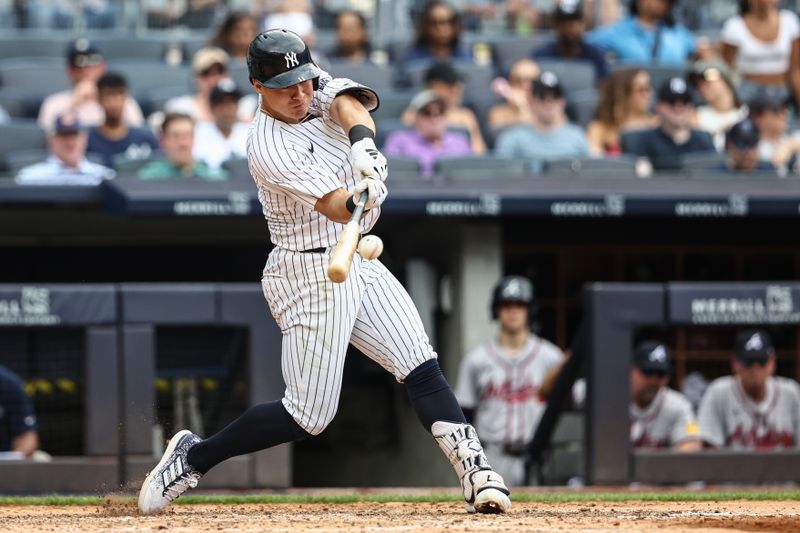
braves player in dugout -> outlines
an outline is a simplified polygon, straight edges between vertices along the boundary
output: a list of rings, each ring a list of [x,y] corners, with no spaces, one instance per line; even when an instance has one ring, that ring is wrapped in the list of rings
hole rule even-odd
[[[487,458],[510,486],[527,484],[525,464],[528,444],[532,439],[545,408],[543,387],[554,379],[564,360],[564,354],[557,346],[531,332],[534,299],[532,283],[522,276],[508,276],[501,279],[494,288],[491,303],[491,316],[498,321],[498,334],[482,343],[466,355],[461,363],[456,390],[457,397],[469,420],[473,420],[479,436],[484,441]]]
[[[249,76],[261,103],[253,121],[247,145],[249,168],[256,184],[273,245],[263,272],[262,287],[269,307],[282,332],[282,372],[286,387],[283,399],[254,406],[218,433],[204,440],[187,430],[179,431],[170,441],[160,462],[146,477],[137,500],[142,513],[157,513],[201,479],[213,466],[229,458],[320,434],[335,416],[341,388],[344,360],[348,344],[352,344],[404,383],[420,421],[429,430],[460,478],[467,511],[488,513],[505,512],[510,509],[509,492],[501,476],[492,470],[474,429],[466,421],[457,400],[444,377],[411,298],[395,277],[378,261],[355,256],[348,276],[343,283],[332,283],[326,276],[326,268],[333,248],[363,191],[368,192],[360,230],[368,232],[380,216],[380,206],[386,196],[387,162],[374,143],[375,126],[369,112],[378,106],[378,96],[373,90],[347,79],[334,79],[315,64],[305,43],[293,32],[277,29],[260,33],[250,45],[248,55]]]

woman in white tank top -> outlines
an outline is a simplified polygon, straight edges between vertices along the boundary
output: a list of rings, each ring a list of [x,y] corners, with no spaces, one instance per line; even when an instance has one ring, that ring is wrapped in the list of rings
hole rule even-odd
[[[778,9],[778,0],[740,0],[740,15],[728,19],[723,26],[720,37],[722,42],[722,55],[726,62],[736,69],[743,79],[740,89],[740,97],[746,102],[756,95],[760,87],[767,86],[772,91],[779,90],[784,91],[787,97],[793,93],[796,102],[800,102],[800,21],[794,12]]]

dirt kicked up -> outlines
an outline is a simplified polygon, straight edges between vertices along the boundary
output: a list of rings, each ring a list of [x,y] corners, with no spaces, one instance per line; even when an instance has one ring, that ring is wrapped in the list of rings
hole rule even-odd
[[[0,506],[0,532],[149,532],[158,531],[181,532],[406,532],[473,532],[490,531],[537,532],[653,532],[666,533],[708,531],[777,532],[800,532],[800,504],[791,501],[643,502],[515,503],[511,513],[504,515],[469,515],[456,503],[352,503],[340,504],[318,503],[288,504],[177,505],[158,516],[139,516],[133,501],[108,499],[104,505],[64,506]]]

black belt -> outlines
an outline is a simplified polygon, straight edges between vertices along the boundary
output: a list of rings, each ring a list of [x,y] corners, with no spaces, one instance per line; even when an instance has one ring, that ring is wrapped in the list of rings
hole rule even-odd
[[[324,253],[327,251],[327,247],[318,247],[320,248],[315,248],[304,250],[303,249],[302,253]]]

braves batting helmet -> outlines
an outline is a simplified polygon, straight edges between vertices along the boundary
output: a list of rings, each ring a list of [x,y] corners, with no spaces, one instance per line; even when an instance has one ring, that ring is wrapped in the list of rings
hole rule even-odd
[[[533,308],[532,306],[534,297],[532,284],[527,278],[520,276],[506,276],[501,279],[494,288],[491,306],[491,314],[493,319],[497,320],[499,306],[504,303],[511,302],[517,302],[525,304],[529,306],[529,313]]]
[[[248,50],[247,62],[250,80],[269,88],[285,88],[309,80],[313,80],[316,88],[321,71],[317,65],[313,62],[309,48],[299,35],[287,30],[279,29],[273,29],[260,33],[251,43]]]

